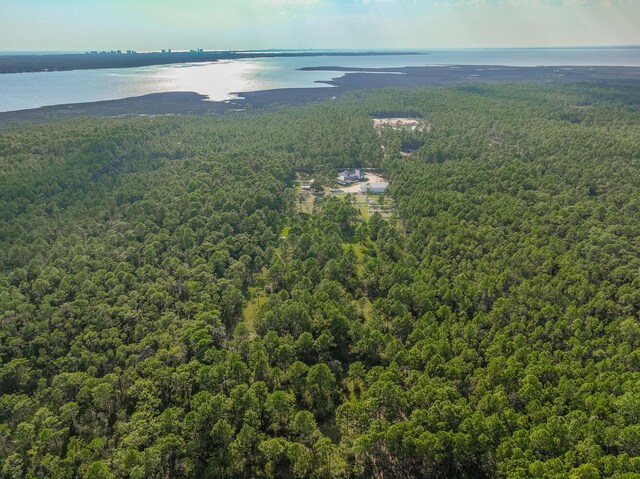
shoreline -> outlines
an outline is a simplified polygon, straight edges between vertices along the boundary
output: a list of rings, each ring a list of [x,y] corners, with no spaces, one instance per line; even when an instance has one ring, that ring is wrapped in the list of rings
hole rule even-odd
[[[255,58],[300,57],[312,57],[335,56],[341,57],[364,56],[403,56],[417,54],[412,51],[394,51],[380,52],[376,51],[360,52],[327,52],[323,51],[287,52],[209,51],[171,52],[148,52],[144,53],[130,52],[96,52],[80,54],[20,55],[0,55],[0,74],[10,74],[102,69],[111,69],[130,68],[187,63],[202,63]]]
[[[416,88],[428,86],[454,86],[480,84],[519,83],[556,84],[589,83],[616,85],[640,85],[640,67],[520,67],[460,65],[445,66],[412,67],[369,69],[334,67],[308,67],[301,70],[310,71],[350,71],[343,76],[319,83],[326,84],[328,88],[288,88],[234,93],[242,98],[223,101],[209,101],[205,95],[194,92],[177,92],[157,93],[114,100],[56,105],[32,109],[0,112],[0,129],[34,123],[47,123],[85,116],[112,117],[154,115],[218,115],[239,112],[253,112],[271,108],[339,98],[344,94],[355,90],[389,88]]]

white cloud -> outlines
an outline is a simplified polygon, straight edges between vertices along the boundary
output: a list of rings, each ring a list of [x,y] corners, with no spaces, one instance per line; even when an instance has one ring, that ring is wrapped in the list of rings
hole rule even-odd
[[[320,3],[320,0],[258,0],[257,4],[266,5],[280,6],[285,5],[312,5]]]
[[[498,6],[502,5],[517,6],[551,6],[564,7],[568,6],[583,7],[615,6],[626,5],[632,5],[637,4],[640,0],[435,0],[432,5],[439,6]]]

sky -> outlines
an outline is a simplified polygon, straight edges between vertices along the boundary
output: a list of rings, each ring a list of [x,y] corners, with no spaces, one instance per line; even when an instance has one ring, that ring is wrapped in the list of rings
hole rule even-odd
[[[143,51],[165,48],[182,49],[202,48],[207,49],[407,49],[640,45],[640,0],[0,0],[0,51],[70,51],[128,49]]]

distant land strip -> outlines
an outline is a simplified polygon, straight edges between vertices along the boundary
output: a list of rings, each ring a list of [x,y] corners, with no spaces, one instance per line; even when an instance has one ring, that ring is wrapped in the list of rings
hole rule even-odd
[[[18,55],[0,55],[0,74],[55,71],[66,71],[84,69],[130,68],[135,67],[184,63],[197,63],[254,58],[292,57],[353,56],[385,56],[412,55],[418,53],[409,51],[377,52],[338,52],[316,51],[293,52],[261,51],[256,52],[240,51],[204,51],[176,52],[170,51],[145,53],[112,51],[110,52],[88,52],[84,54]]]

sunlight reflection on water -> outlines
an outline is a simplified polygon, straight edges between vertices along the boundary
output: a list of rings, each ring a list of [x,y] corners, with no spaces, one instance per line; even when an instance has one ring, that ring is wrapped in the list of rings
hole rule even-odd
[[[307,87],[325,87],[329,85],[313,83],[317,80],[327,80],[343,74],[334,72],[302,72],[295,70],[301,66],[290,61],[282,63],[275,59],[259,59],[255,60],[225,61],[214,63],[180,64],[120,69],[84,70],[57,72],[43,72],[0,75],[0,111],[18,110],[50,105],[110,100],[163,92],[190,91],[208,96],[211,101],[218,101],[239,97],[233,93],[278,88]]]
[[[12,74],[0,75],[0,111],[18,110],[50,105],[110,100],[163,92],[188,91],[205,95],[214,101],[238,98],[232,93],[282,88],[329,87],[323,82],[342,76],[345,72],[327,71],[298,71],[302,67],[323,66],[377,68],[432,65],[436,64],[533,66],[538,65],[629,65],[640,66],[640,48],[627,48],[447,50],[437,50],[413,55],[393,56],[342,56],[284,57],[222,61],[217,63],[180,64],[120,69],[85,70]]]

